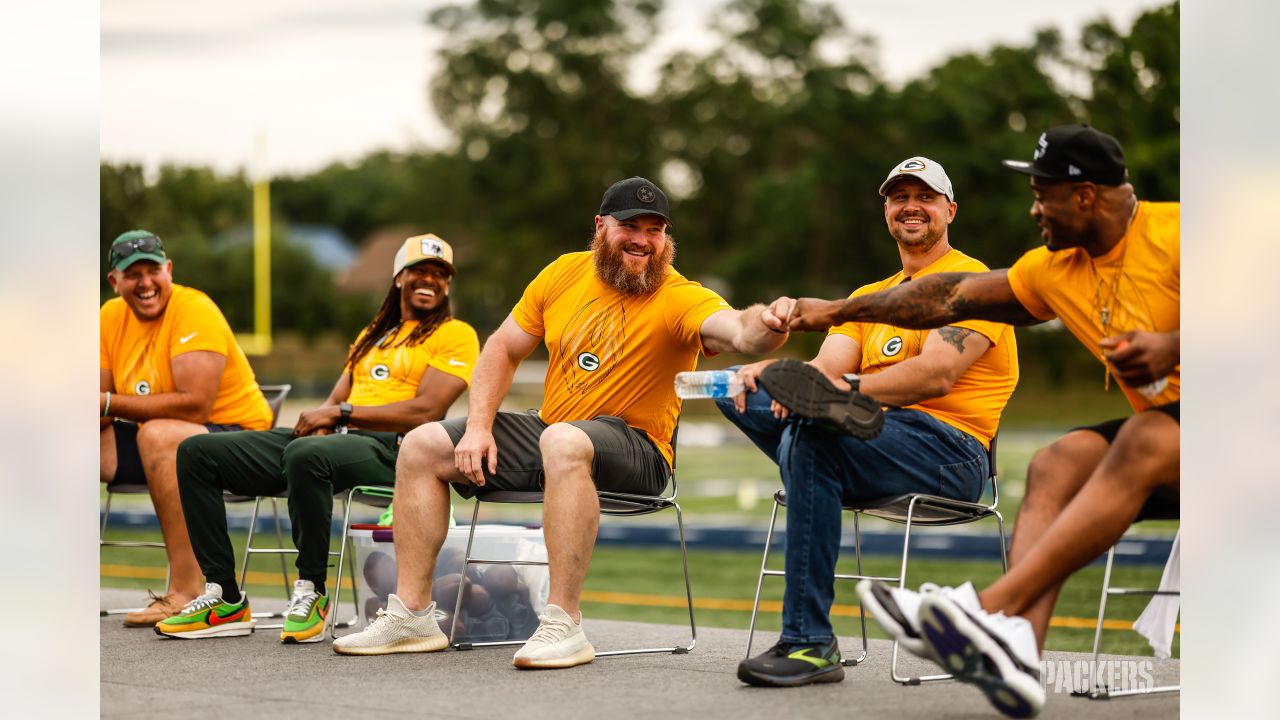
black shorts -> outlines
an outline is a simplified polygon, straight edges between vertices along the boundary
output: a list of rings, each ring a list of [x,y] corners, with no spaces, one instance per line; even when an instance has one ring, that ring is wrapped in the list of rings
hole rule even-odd
[[[1141,509],[1137,520],[1168,519],[1176,519],[1180,517],[1180,494],[1176,491],[1161,488],[1155,491]],[[1114,441],[1121,427],[1130,418],[1120,418],[1089,426],[1076,427],[1072,430],[1085,430],[1099,434],[1110,444]],[[1168,404],[1151,408],[1146,411],[1164,413],[1180,424],[1180,400]]]
[[[567,423],[584,431],[591,440],[594,450],[592,476],[598,490],[647,495],[657,495],[663,491],[670,477],[670,468],[659,450],[645,432],[629,426],[620,418],[613,416],[600,416],[591,420],[571,421]],[[548,425],[533,411],[526,413],[498,412],[493,427],[493,434],[498,447],[498,474],[492,475],[485,466],[486,489],[525,491],[544,491],[545,481],[539,438]],[[465,434],[466,418],[460,417],[440,422],[455,446]],[[454,483],[453,487],[463,499],[473,497],[479,489],[469,483]]]
[[[113,422],[117,466],[114,478],[110,481],[109,485],[124,484],[146,485],[146,479],[136,439],[139,428],[138,424],[132,421],[116,419]],[[206,423],[205,427],[212,433],[243,430],[240,425]]]
[[[1076,427],[1071,431],[1084,430],[1094,432],[1100,435],[1110,444],[1115,440],[1120,428],[1129,418],[1127,417],[1107,421],[1093,425]],[[1150,408],[1147,410],[1164,413],[1180,424],[1180,400],[1164,405]]]

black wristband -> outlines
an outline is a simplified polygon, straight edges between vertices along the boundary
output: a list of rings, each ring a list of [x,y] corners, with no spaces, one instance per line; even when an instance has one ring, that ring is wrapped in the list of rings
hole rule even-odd
[[[344,401],[339,403],[340,415],[339,425],[348,425],[353,411],[353,406],[348,402]]]
[[[852,392],[859,392],[860,384],[860,375],[853,373],[845,373],[841,378],[850,384]]]

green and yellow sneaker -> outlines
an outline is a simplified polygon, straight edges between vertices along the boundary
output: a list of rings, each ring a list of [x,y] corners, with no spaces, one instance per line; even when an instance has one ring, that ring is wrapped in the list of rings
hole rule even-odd
[[[222,588],[217,583],[206,583],[204,593],[184,606],[179,614],[161,621],[154,626],[155,632],[160,635],[184,639],[197,638],[243,636],[253,632],[257,622],[252,616],[247,596],[243,593],[239,603],[229,603],[222,598]]]
[[[793,644],[781,642],[758,656],[740,662],[737,675],[740,680],[750,685],[782,687],[802,685],[821,682],[838,682],[845,677],[837,644],[834,639],[828,644]]]
[[[328,596],[318,594],[312,581],[300,579],[296,581],[284,621],[280,636],[281,642],[288,644],[297,643],[318,642],[323,640],[326,619],[330,609]]]

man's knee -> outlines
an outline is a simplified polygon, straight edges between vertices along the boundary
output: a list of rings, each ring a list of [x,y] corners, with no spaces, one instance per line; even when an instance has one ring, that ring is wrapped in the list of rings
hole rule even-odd
[[[295,439],[286,446],[281,459],[286,479],[291,488],[299,479],[317,477],[328,477],[332,466],[330,455],[326,450],[326,442],[329,436],[310,436]]]
[[[1027,474],[1026,501],[1063,505],[1076,495],[1094,469],[1107,448],[1106,440],[1096,433],[1089,431],[1075,431],[1036,452],[1028,466]]]
[[[595,451],[591,439],[583,429],[568,423],[556,423],[547,427],[540,435],[539,444],[545,472],[548,478],[569,471],[579,471],[585,467],[589,470],[594,457]]]
[[[218,437],[207,433],[190,436],[179,443],[176,452],[176,463],[179,485],[206,480],[213,474],[209,466],[208,445]]]
[[[175,452],[181,442],[193,436],[207,433],[205,426],[180,420],[162,418],[148,421],[141,424],[137,432],[137,443],[139,452],[145,460],[158,454]]]
[[[1162,486],[1176,486],[1179,478],[1180,440],[1180,424],[1162,412],[1148,411],[1137,414],[1122,425],[1108,454],[1108,464],[1125,470],[1130,482],[1144,483],[1153,489]]]
[[[454,444],[448,433],[439,422],[431,422],[417,427],[405,435],[401,443],[396,463],[397,477],[402,473],[408,478],[430,475],[437,477],[447,476],[454,467]]]

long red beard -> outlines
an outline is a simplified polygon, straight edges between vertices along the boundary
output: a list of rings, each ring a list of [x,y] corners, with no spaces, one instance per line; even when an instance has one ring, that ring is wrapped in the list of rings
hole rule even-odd
[[[593,236],[590,246],[597,275],[603,283],[626,295],[642,295],[654,293],[665,280],[673,262],[675,253],[675,240],[669,236],[662,252],[649,256],[643,268],[637,271],[628,270],[621,248],[611,249],[605,238],[606,229],[602,227]]]

